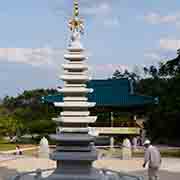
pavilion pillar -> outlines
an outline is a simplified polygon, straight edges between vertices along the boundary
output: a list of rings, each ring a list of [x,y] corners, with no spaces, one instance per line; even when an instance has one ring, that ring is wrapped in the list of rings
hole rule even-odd
[[[112,151],[114,148],[114,137],[112,135],[110,138],[110,147]],[[110,119],[111,123],[111,128],[115,127],[114,126],[114,115],[112,111],[111,113]]]

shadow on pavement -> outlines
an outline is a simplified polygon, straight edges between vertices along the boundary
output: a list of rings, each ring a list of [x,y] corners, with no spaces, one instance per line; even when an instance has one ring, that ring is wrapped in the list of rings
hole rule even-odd
[[[162,180],[180,180],[180,171],[179,173],[177,172],[170,172],[161,170],[160,172],[159,170],[159,179]],[[132,174],[144,177],[144,180],[148,180],[147,171],[148,170],[142,170],[144,171],[139,171],[131,172],[131,174]]]
[[[13,176],[14,178],[18,173],[19,172],[15,169],[9,169],[6,167],[0,167],[0,180],[13,180]],[[29,175],[24,176],[26,177],[21,178],[21,180],[33,180],[33,177]]]
[[[10,178],[18,173],[15,169],[9,169],[6,167],[0,167],[0,180],[7,180],[12,179]]]

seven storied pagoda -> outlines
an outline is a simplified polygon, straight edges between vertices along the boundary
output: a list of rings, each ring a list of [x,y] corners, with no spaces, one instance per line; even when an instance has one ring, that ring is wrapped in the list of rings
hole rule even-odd
[[[64,74],[60,77],[64,82],[64,87],[58,91],[63,94],[63,101],[53,103],[57,107],[61,107],[63,110],[58,118],[53,119],[58,122],[60,131],[55,135],[51,135],[51,138],[57,142],[57,146],[55,151],[51,154],[50,158],[57,161],[57,169],[46,179],[60,180],[58,179],[69,180],[80,180],[78,179],[87,180],[91,180],[102,179],[102,173],[91,166],[93,162],[97,159],[97,155],[96,150],[93,143],[94,137],[88,134],[88,124],[96,121],[96,116],[89,116],[88,108],[95,106],[95,103],[91,102],[88,102],[87,94],[94,91],[91,89],[87,88],[86,83],[91,79],[88,75],[88,66],[86,63],[87,58],[84,53],[84,49],[80,41],[81,34],[83,33],[83,21],[79,17],[79,11],[78,4],[77,0],[74,0],[74,4],[73,17],[69,22],[69,26],[71,31],[71,37],[69,46],[66,53],[64,57],[67,63],[63,64]]]

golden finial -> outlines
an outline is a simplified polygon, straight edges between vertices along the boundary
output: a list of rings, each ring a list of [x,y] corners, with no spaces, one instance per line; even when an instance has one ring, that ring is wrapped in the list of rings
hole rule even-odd
[[[69,25],[70,30],[74,32],[75,30],[80,32],[82,33],[84,28],[84,24],[82,20],[78,17],[79,15],[79,7],[78,0],[74,0],[73,11],[73,17],[71,20],[70,18]]]
[[[79,15],[79,9],[78,0],[74,0],[74,5],[73,9],[74,7],[73,11],[75,11],[73,13],[74,17],[78,17]]]

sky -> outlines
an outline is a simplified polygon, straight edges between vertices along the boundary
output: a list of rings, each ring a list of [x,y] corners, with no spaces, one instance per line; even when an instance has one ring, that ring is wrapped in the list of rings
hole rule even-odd
[[[109,78],[116,69],[122,69],[137,70],[138,65],[140,72],[142,67],[154,64],[155,65],[162,61],[176,57],[176,52],[180,45],[180,0],[150,0],[152,1],[142,0],[135,1],[129,0],[79,0],[80,10],[80,16],[84,19],[85,25],[85,32],[82,38],[82,42],[89,57],[88,62],[91,67],[89,72],[93,78],[100,79]],[[55,88],[62,84],[59,77],[62,73],[61,64],[64,63],[63,55],[66,51],[70,35],[68,27],[68,21],[72,14],[72,0],[30,0],[26,1],[22,0],[0,0],[0,20],[1,24],[0,29],[0,99],[6,95],[15,96],[21,93],[25,90],[40,88]]]

